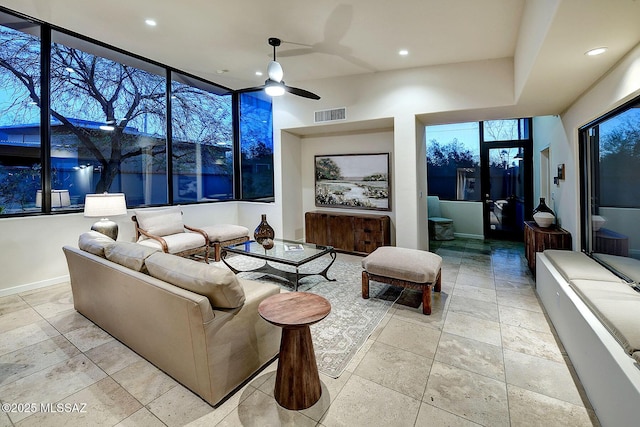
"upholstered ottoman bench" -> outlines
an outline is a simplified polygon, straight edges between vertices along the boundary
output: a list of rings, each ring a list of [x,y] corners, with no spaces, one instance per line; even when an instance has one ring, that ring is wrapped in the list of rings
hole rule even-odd
[[[423,314],[427,315],[431,314],[431,286],[438,293],[441,289],[441,269],[442,259],[439,255],[426,251],[388,246],[378,248],[362,260],[362,295],[364,299],[369,299],[369,281],[372,280],[400,287],[422,291]]]
[[[242,243],[249,240],[249,229],[243,226],[228,224],[217,224],[212,226],[202,227],[200,229],[206,232],[209,242],[209,246],[214,249],[214,261],[219,262],[221,259],[221,247],[228,246],[235,244]]]

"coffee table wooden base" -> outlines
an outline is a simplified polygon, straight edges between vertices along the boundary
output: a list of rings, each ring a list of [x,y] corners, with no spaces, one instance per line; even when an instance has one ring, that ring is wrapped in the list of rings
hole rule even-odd
[[[321,396],[321,387],[309,325],[301,327],[285,327],[282,331],[281,345],[274,392],[276,401],[285,408],[293,410],[300,410],[308,408],[317,402]]]

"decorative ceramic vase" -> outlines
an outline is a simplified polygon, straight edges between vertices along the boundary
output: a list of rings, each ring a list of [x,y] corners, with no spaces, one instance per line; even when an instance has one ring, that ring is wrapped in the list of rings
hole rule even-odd
[[[545,202],[545,198],[540,198],[540,202],[538,206],[533,210],[533,218],[537,225],[544,228],[552,226],[554,222],[555,218],[555,214],[552,209],[547,206]]]
[[[267,250],[272,249],[274,246],[274,242],[271,238],[267,238],[262,241],[262,246]]]
[[[262,245],[265,239],[271,239],[271,240],[275,237],[275,233],[273,228],[269,225],[266,218],[266,214],[262,214],[262,219],[260,223],[256,228],[254,232],[254,240]]]

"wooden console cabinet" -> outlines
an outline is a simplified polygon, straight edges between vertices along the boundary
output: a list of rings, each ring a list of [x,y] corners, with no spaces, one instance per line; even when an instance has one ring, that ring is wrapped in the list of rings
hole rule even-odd
[[[525,256],[528,261],[528,265],[531,271],[535,274],[536,256],[536,252],[542,252],[547,249],[563,249],[572,250],[572,243],[571,234],[567,231],[559,227],[549,228],[544,228],[540,227],[533,221],[525,221],[524,233],[525,245]]]
[[[305,238],[307,243],[313,243],[327,246],[331,246],[340,251],[362,254],[368,254],[372,252],[378,247],[391,245],[390,224],[390,217],[386,215],[337,213],[331,212],[314,211],[305,213]]]

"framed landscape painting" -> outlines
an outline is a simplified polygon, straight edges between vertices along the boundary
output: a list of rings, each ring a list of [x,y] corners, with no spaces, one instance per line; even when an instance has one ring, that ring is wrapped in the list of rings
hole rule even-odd
[[[390,179],[389,173],[390,165],[390,153],[377,153],[373,154],[315,155],[315,205],[321,207],[350,208],[360,209],[391,210]]]

